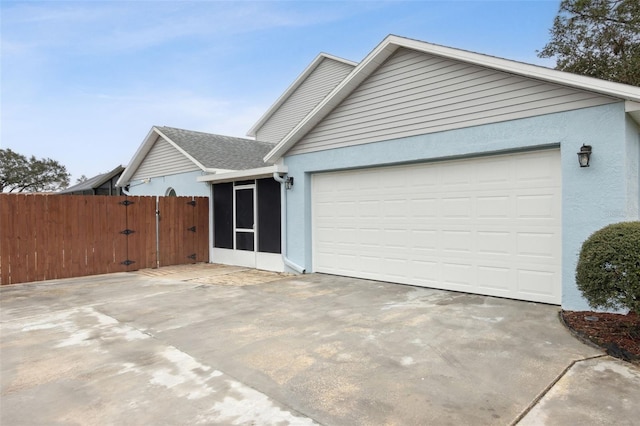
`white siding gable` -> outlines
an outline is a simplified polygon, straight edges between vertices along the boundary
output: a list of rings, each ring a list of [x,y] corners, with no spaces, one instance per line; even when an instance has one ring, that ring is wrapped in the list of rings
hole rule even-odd
[[[511,74],[408,49],[402,48],[397,51],[303,138],[289,150],[288,155],[317,151],[474,126],[606,104],[619,101],[606,96]]]
[[[285,136],[353,70],[354,66],[346,63],[328,58],[324,58],[311,74],[305,80],[256,132],[256,139],[265,142],[278,143]]]
[[[199,167],[163,138],[159,136],[135,172],[131,180],[135,180],[163,176],[192,171],[200,170]]]

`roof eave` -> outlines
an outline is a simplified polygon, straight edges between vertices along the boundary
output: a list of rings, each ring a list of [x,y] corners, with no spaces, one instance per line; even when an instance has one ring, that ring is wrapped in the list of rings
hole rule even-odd
[[[396,43],[400,46],[451,59],[470,63],[510,73],[585,90],[619,98],[625,100],[640,101],[640,90],[635,94],[628,89],[638,89],[633,86],[557,70],[537,65],[529,64],[473,52],[400,37],[391,35],[390,42]]]
[[[166,135],[157,126],[153,126],[140,146],[125,169],[123,173],[116,183],[116,187],[123,187],[127,185],[144,159],[155,143],[158,137],[161,137],[197,166],[197,167],[205,172],[207,168],[173,141]]]
[[[258,168],[243,170],[220,173],[215,173],[197,177],[197,182],[221,183],[244,179],[266,177],[273,175],[274,172],[281,173],[287,173],[287,166],[275,164],[270,166]]]
[[[632,119],[639,125],[640,125],[640,103],[631,101],[627,101],[626,103],[625,101],[625,112],[627,112]]]
[[[156,126],[152,126],[151,130],[150,130],[142,143],[137,150],[122,174],[116,183],[116,187],[124,187],[131,179],[149,151],[155,142],[159,134]]]
[[[264,161],[268,163],[273,163],[288,151],[288,149],[313,127],[320,122],[324,115],[334,108],[358,85],[391,55],[399,46],[392,44],[389,36],[358,64],[354,70],[341,82],[298,124],[264,157]]]
[[[263,158],[266,163],[273,163],[283,156],[286,152],[343,100],[398,48],[407,48],[451,59],[470,63],[510,73],[598,93],[628,101],[640,102],[640,89],[627,85],[569,73],[534,65],[522,63],[472,52],[405,38],[393,35],[389,35],[319,104],[295,127]]]

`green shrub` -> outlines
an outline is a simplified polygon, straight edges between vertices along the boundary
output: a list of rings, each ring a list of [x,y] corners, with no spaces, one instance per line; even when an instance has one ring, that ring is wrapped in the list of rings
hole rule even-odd
[[[594,233],[583,243],[576,271],[576,281],[578,287],[592,308],[619,309],[627,309],[640,314],[640,222],[623,222],[607,226]]]

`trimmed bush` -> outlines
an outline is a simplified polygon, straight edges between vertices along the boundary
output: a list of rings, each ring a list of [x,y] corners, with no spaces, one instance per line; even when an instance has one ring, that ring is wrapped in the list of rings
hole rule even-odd
[[[592,308],[617,309],[627,309],[640,314],[640,222],[625,222],[609,225],[595,232],[583,243],[576,271],[576,281],[578,287]]]

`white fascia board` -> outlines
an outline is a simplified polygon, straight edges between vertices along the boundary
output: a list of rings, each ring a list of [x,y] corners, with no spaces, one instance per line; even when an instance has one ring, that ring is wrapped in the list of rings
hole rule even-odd
[[[626,103],[625,101],[625,111],[627,112],[631,112],[640,111],[640,102],[627,101]]]
[[[243,170],[211,174],[198,177],[197,181],[201,182],[220,183],[231,181],[265,177],[272,176],[274,172],[281,173],[287,173],[287,167],[282,165],[272,165],[272,166]]]
[[[153,126],[137,150],[122,174],[116,183],[117,188],[126,186],[152,147],[159,135],[158,129],[154,126]]]
[[[544,67],[458,49],[428,43],[396,36],[389,36],[390,42],[396,43],[400,46],[446,58],[470,63],[514,74],[602,94],[626,100],[640,101],[640,88],[633,86],[575,74]]]
[[[625,110],[635,122],[639,125],[640,125],[640,103],[631,101],[627,101],[626,103],[625,101]]]
[[[211,168],[207,168],[203,171],[206,173],[215,174],[221,173],[225,173],[237,171],[238,170],[231,169],[227,169]]]
[[[158,129],[156,129],[157,133],[162,137],[170,144],[191,161],[198,167],[203,171],[206,171],[207,168],[194,158],[178,145],[172,141],[169,137],[164,134]]]
[[[505,72],[589,91],[629,101],[640,102],[640,88],[633,86],[574,74],[543,67],[458,49],[438,45],[393,35],[389,35],[312,111],[263,158],[265,162],[273,163],[284,154],[334,108],[341,102],[361,83],[370,75],[394,52],[401,47],[423,52],[450,59],[469,63]]]
[[[248,132],[246,136],[256,137],[257,130],[265,124],[268,120],[292,94],[309,76],[319,65],[324,59],[328,59],[347,64],[356,67],[358,63],[325,53],[321,53],[314,58],[314,59],[274,103],[252,127]]]

